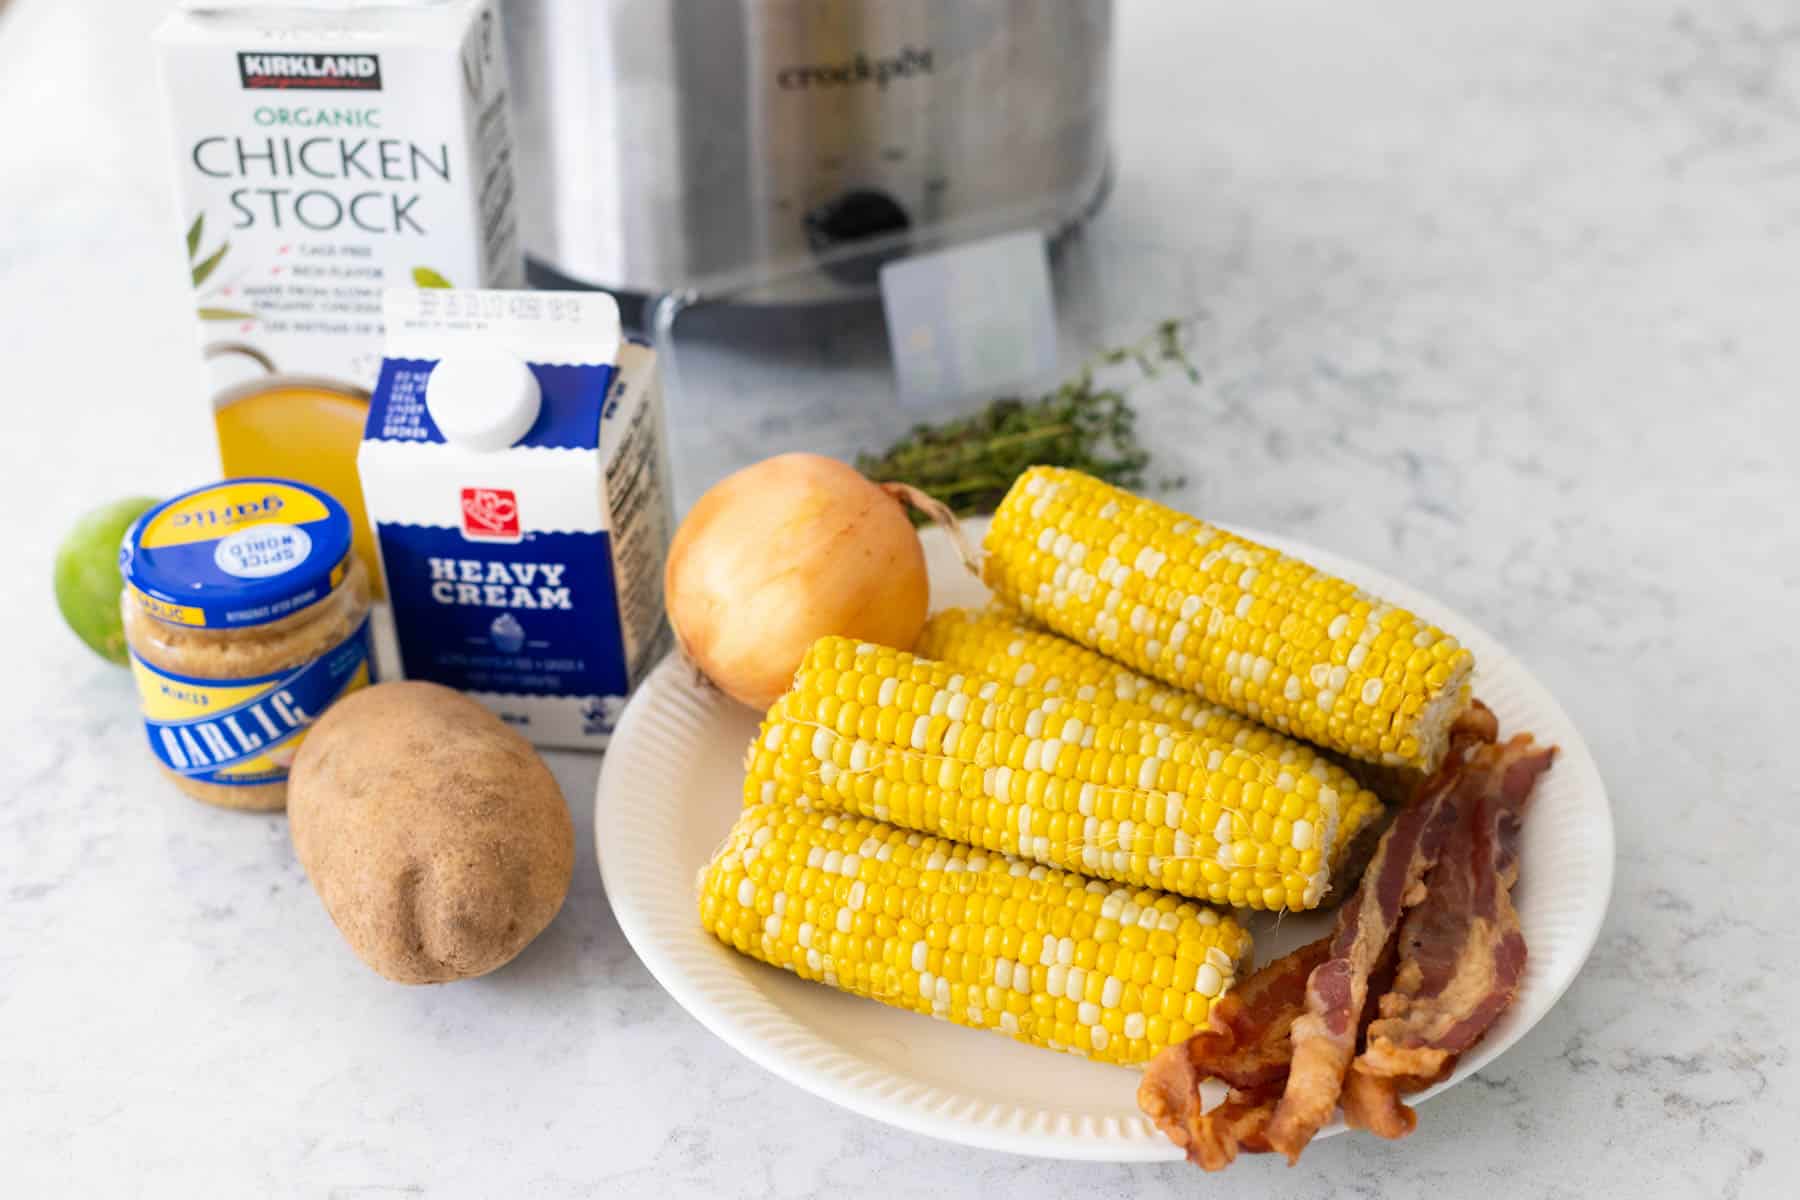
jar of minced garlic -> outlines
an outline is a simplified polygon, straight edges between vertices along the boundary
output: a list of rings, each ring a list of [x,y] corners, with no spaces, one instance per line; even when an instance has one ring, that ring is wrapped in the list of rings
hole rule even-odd
[[[150,746],[163,769],[190,797],[236,809],[279,810],[285,807],[288,769],[308,726],[337,698],[371,682],[366,571],[351,553],[351,525],[343,507],[326,493],[300,483],[270,478],[236,479],[195,489],[147,511],[126,534],[121,549],[123,619]]]

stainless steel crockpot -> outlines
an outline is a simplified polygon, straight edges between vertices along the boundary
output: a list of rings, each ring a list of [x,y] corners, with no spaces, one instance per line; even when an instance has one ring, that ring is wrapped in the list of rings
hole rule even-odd
[[[647,294],[692,287],[729,287],[786,275],[785,297],[818,299],[865,289],[875,261],[977,232],[1031,225],[1054,231],[1076,223],[1099,200],[1106,184],[1111,0],[504,0],[526,249],[538,268],[571,281]]]

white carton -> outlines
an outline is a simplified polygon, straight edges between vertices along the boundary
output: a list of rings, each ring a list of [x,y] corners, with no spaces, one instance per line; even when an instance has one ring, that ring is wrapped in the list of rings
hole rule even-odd
[[[661,581],[672,526],[660,385],[654,351],[621,338],[616,302],[603,293],[391,291],[386,299],[387,347],[359,457],[363,489],[377,533],[403,675],[464,689],[539,745],[603,749],[625,697],[659,656],[665,641]]]
[[[381,355],[383,291],[394,286],[512,287],[521,283],[504,54],[493,0],[183,0],[157,33],[158,56],[169,109],[177,200],[224,473],[295,478],[330,492],[350,510],[364,561],[375,566],[355,472],[355,456]]]

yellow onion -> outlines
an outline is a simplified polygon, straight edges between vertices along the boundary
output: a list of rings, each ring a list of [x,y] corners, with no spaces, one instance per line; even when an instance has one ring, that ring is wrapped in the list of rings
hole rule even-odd
[[[703,494],[674,537],[664,578],[669,619],[683,652],[718,688],[747,705],[765,710],[788,688],[805,653],[819,636],[842,635],[907,650],[915,643],[927,614],[929,583],[923,550],[901,499],[841,462],[812,454],[794,453],[770,458],[733,474]]]

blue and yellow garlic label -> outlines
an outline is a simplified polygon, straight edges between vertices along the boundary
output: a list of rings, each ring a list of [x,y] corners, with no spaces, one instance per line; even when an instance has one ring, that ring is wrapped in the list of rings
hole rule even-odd
[[[246,786],[284,781],[297,749],[314,719],[339,698],[371,683],[368,620],[351,635],[312,660],[282,673],[249,679],[213,680],[184,676],[162,670],[133,654],[131,664],[140,695],[150,747],[165,767],[187,778],[214,784]]]

